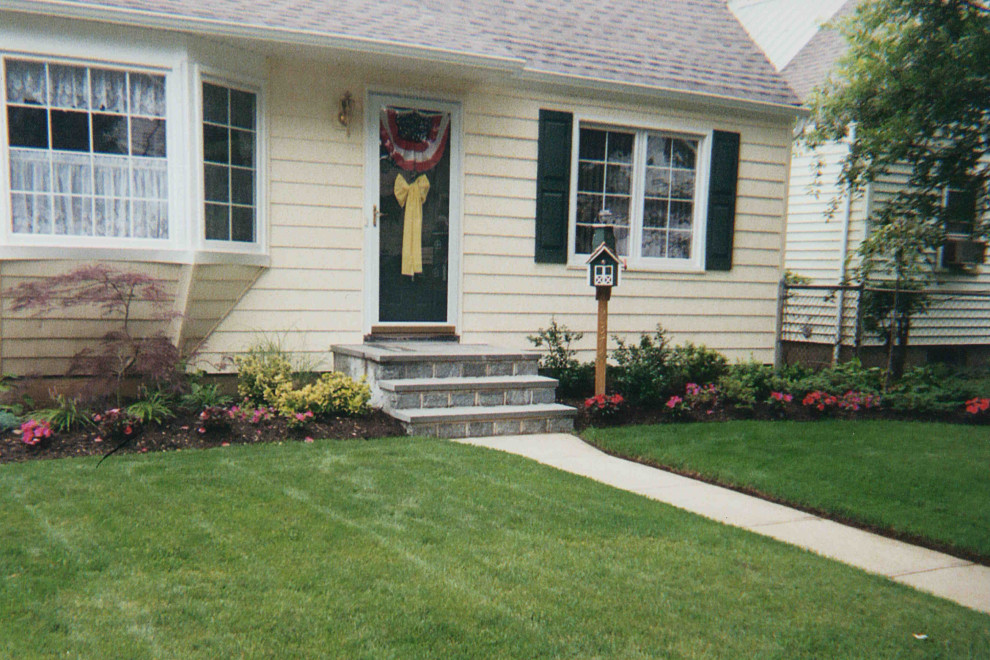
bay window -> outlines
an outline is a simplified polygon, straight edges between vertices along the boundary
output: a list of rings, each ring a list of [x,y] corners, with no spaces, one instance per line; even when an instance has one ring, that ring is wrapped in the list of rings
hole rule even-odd
[[[65,55],[0,51],[0,258],[73,258],[88,250],[97,258],[144,259],[184,262],[215,258],[246,263],[266,262],[261,216],[259,87],[207,80],[224,73],[215,67],[205,73],[178,48],[165,52],[139,46],[128,51],[130,64],[81,59],[78,50]],[[244,77],[252,67],[239,67]]]
[[[10,179],[11,231],[15,234],[114,237],[130,237],[156,240],[169,238],[168,183],[166,156],[165,76],[137,71],[11,58],[4,60],[5,96]]]
[[[203,83],[203,119],[205,206],[205,236],[207,240],[229,241],[250,243],[255,241],[256,207],[256,96],[252,93],[214,84]]]

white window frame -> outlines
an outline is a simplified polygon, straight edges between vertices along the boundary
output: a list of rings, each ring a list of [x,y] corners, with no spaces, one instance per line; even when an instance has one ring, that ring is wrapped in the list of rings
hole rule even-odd
[[[267,206],[267,163],[265,119],[265,88],[262,80],[252,78],[229,75],[215,68],[197,65],[194,77],[194,96],[195,128],[190,133],[195,141],[191,151],[195,156],[196,183],[195,187],[198,206],[194,215],[195,243],[199,250],[221,253],[266,254],[268,242],[268,226],[265,210]],[[256,99],[255,154],[255,239],[252,243],[229,240],[218,240],[206,239],[204,159],[203,132],[203,83],[254,93]]]
[[[239,75],[200,64],[205,61],[222,62],[207,48],[161,34],[127,33],[105,26],[79,28],[66,22],[63,29],[54,29],[50,21],[39,21],[29,18],[13,20],[0,35],[0,170],[0,260],[39,259],[74,259],[169,262],[173,263],[237,263],[247,265],[269,265],[267,138],[264,80],[243,74],[247,70],[242,63],[234,63]],[[6,96],[3,61],[7,58],[124,70],[166,76],[166,154],[168,178],[168,212],[169,234],[167,240],[112,237],[15,234],[12,226]],[[257,94],[256,172],[256,242],[250,243],[205,241],[205,223],[202,148],[202,78]]]
[[[685,272],[704,272],[708,193],[713,127],[690,123],[646,124],[620,117],[582,116],[575,114],[572,131],[571,174],[568,232],[568,267],[584,268],[590,254],[575,252],[580,144],[580,132],[582,128],[630,133],[634,135],[629,237],[630,254],[624,256],[627,270]],[[646,165],[646,139],[649,134],[695,139],[699,142],[695,168],[694,211],[692,221],[692,256],[688,259],[646,257],[642,255],[643,214]]]
[[[183,157],[173,155],[181,150],[180,136],[183,128],[181,114],[181,90],[175,89],[181,85],[181,78],[176,75],[173,69],[138,63],[85,59],[35,53],[1,52],[0,57],[0,90],[3,94],[0,121],[0,192],[4,220],[0,229],[0,240],[4,246],[19,248],[41,247],[48,248],[106,248],[164,250],[176,250],[182,245],[183,231],[176,219],[181,216],[181,198],[176,183],[182,180]],[[10,186],[10,148],[7,121],[6,84],[5,72],[8,59],[16,60],[107,69],[164,76],[166,96],[166,168],[168,180],[168,239],[76,235],[14,233],[12,225],[13,215]]]

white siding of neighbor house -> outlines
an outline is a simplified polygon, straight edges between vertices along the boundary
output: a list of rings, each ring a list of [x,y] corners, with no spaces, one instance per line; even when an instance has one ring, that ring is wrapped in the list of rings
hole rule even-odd
[[[580,346],[588,359],[594,340],[596,304],[583,269],[534,263],[538,114],[541,108],[596,115],[615,114],[617,125],[653,125],[665,121],[701,121],[717,129],[742,133],[733,268],[728,272],[689,273],[628,271],[610,304],[610,331],[625,335],[652,331],[658,323],[668,329],[675,341],[702,343],[736,358],[772,359],[775,329],[776,292],[782,264],[783,224],[791,132],[790,119],[744,119],[715,111],[700,113],[653,103],[619,103],[600,98],[553,95],[515,87],[447,82],[441,77],[351,70],[303,60],[275,59],[270,64],[268,132],[271,263],[206,342],[207,358],[242,350],[263,338],[276,338],[314,363],[329,367],[328,349],[332,344],[361,342],[364,318],[364,146],[363,107],[356,108],[349,132],[336,122],[338,99],[349,90],[362,105],[367,90],[459,101],[463,114],[463,194],[461,302],[457,327],[463,342],[491,342],[518,348],[529,348],[526,336],[556,320],[586,334]]]
[[[929,311],[913,319],[911,343],[916,345],[937,346],[990,344],[990,298],[975,297],[935,297]],[[985,265],[966,270],[946,268],[937,270],[933,290],[946,292],[972,292],[982,294],[990,293],[990,266]],[[874,209],[893,198],[907,183],[909,173],[906,167],[896,169],[880,178],[872,187],[871,205]]]
[[[848,151],[846,143],[830,143],[812,150],[796,142],[791,163],[785,258],[785,268],[795,274],[809,278],[815,284],[836,284],[841,278],[843,226],[847,192],[837,183],[841,168],[841,162]],[[851,208],[848,253],[853,255],[851,264],[855,263],[855,250],[864,238],[867,197],[864,193],[856,193]]]

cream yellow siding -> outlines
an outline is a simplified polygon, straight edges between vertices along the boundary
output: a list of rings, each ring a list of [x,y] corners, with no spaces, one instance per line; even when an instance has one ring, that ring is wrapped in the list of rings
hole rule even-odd
[[[272,266],[264,271],[207,340],[204,355],[211,358],[243,350],[259,340],[274,338],[311,361],[325,361],[330,344],[360,342],[365,328],[366,312],[364,237],[366,230],[363,108],[357,108],[347,130],[336,121],[337,100],[348,90],[361,103],[369,91],[443,99],[461,104],[463,140],[455,133],[453,148],[462,150],[461,274],[453,286],[460,291],[460,318],[453,319],[464,342],[488,341],[519,348],[529,347],[526,336],[549,324],[552,316],[587,335],[580,346],[588,358],[595,326],[595,301],[582,268],[534,263],[538,115],[541,107],[612,120],[617,125],[663,126],[698,125],[742,133],[733,269],[725,273],[629,271],[611,303],[610,329],[625,336],[653,330],[658,323],[669,329],[675,341],[703,343],[737,358],[773,359],[777,283],[781,274],[785,190],[790,152],[790,121],[660,105],[656,102],[609,101],[589,95],[580,97],[497,83],[468,83],[440,75],[412,77],[369,69],[347,69],[299,60],[272,59],[268,74],[269,222]]]

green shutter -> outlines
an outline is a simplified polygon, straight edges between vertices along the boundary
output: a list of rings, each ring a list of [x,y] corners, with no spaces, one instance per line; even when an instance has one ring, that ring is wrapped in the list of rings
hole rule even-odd
[[[738,133],[715,131],[713,135],[709,189],[706,249],[706,270],[726,271],[731,269],[738,170],[738,162],[740,137]]]
[[[566,263],[569,212],[572,124],[572,114],[546,110],[539,110],[539,129],[535,245],[535,261],[541,263]]]

